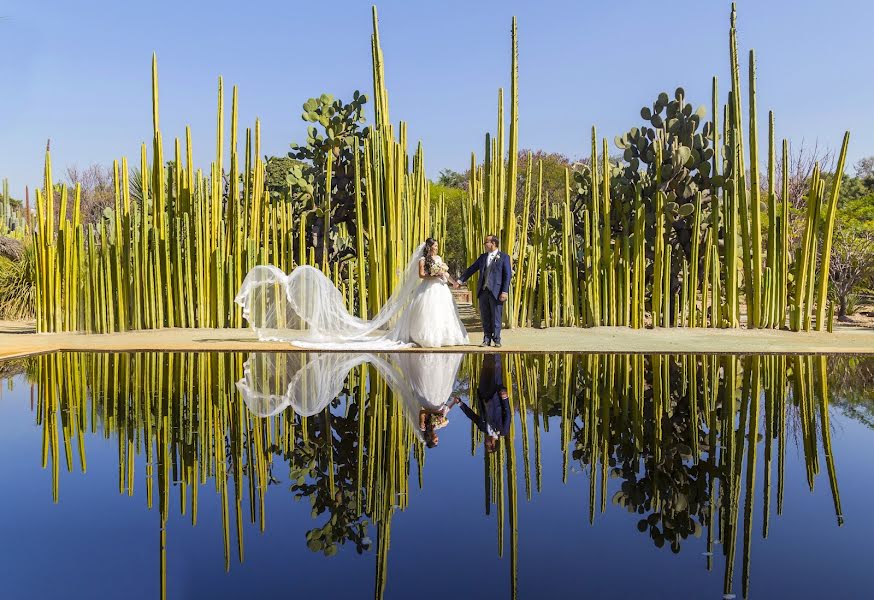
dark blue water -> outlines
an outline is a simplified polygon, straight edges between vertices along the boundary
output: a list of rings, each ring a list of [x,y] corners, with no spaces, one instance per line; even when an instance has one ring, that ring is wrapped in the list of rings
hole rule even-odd
[[[873,358],[828,357],[626,357],[508,356],[484,366],[482,356],[401,360],[393,356],[289,359],[293,355],[63,354],[8,364],[0,404],[0,578],[6,598],[177,598],[317,595],[334,598],[480,597],[485,598],[576,596],[601,598],[868,597],[874,580],[867,549],[874,532],[871,510],[874,431],[871,427]],[[485,425],[486,434],[455,405],[442,428],[435,414],[448,378],[449,395],[459,397]],[[485,439],[500,428],[501,389],[506,389],[511,429],[497,438],[497,452],[485,453]],[[314,529],[326,530],[337,546],[312,542]],[[252,365],[269,358],[269,371],[258,372]],[[271,393],[270,411],[255,394]],[[248,392],[234,385],[248,375]],[[196,525],[191,522],[197,488]],[[427,448],[433,430],[439,442]]]

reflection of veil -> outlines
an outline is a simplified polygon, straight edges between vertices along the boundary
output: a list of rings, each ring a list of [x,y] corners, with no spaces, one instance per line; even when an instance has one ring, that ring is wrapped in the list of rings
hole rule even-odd
[[[371,357],[365,354],[324,353],[318,354],[288,353],[264,353],[252,353],[243,365],[244,376],[236,385],[250,411],[260,417],[268,417],[279,413],[289,406],[301,416],[311,416],[321,411],[342,392],[344,382],[348,373],[355,367],[368,361]]]
[[[342,295],[328,277],[314,267],[306,265],[299,266],[287,275],[280,269],[271,265],[259,265],[249,271],[234,300],[243,308],[243,315],[261,340],[291,342],[300,347],[351,349],[359,347],[392,349],[412,345],[400,339],[394,326],[419,283],[418,264],[424,245],[417,247],[409,261],[394,292],[371,320],[364,320],[349,313]]]
[[[446,353],[429,354],[419,353],[391,354],[333,353],[304,354],[300,353],[260,352],[251,354],[244,364],[244,376],[236,385],[250,411],[260,417],[272,416],[291,406],[296,413],[302,416],[311,416],[323,410],[341,393],[348,374],[354,367],[367,363],[373,365],[401,403],[418,439],[423,439],[417,423],[420,409],[433,410],[447,400],[451,394],[463,355]]]

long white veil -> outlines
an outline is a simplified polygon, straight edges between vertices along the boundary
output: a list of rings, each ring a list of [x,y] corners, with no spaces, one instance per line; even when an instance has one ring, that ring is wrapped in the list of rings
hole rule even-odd
[[[342,295],[328,277],[312,266],[300,265],[289,274],[272,265],[259,265],[249,271],[234,301],[242,307],[244,317],[257,334],[260,340],[290,342],[300,347],[330,349],[347,349],[366,348],[370,350],[394,349],[413,345],[402,340],[397,328],[393,326],[407,305],[420,281],[417,264],[424,248],[422,243],[415,250],[402,275],[398,286],[376,315],[370,320],[361,319],[349,313]]]

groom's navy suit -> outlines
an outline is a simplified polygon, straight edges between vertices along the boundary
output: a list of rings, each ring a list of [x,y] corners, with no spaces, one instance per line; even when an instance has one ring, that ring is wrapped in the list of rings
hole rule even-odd
[[[483,359],[477,391],[478,414],[462,402],[460,406],[462,410],[482,432],[488,434],[489,427],[499,436],[505,436],[509,433],[511,422],[511,413],[508,398],[501,398],[501,392],[506,392],[503,381],[502,373],[501,356],[496,354],[486,354]]]
[[[499,250],[491,265],[489,261],[489,253],[484,253],[461,275],[460,282],[468,280],[477,270],[480,276],[478,280],[476,294],[479,299],[479,305],[484,337],[484,342],[491,340],[499,344],[501,340],[501,328],[503,304],[499,299],[501,293],[509,293],[509,289],[512,272],[511,264],[509,255]]]

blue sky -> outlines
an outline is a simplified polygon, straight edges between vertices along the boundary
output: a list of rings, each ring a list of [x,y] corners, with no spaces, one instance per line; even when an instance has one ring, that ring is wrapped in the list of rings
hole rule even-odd
[[[290,142],[306,138],[299,107],[307,98],[327,91],[348,99],[357,88],[370,94],[370,1],[305,2],[127,2],[0,1],[0,177],[8,177],[15,197],[41,180],[43,145],[51,137],[56,174],[71,164],[109,163],[122,155],[136,161],[140,143],[151,137],[150,62],[153,50],[159,55],[161,121],[167,153],[187,123],[193,128],[195,162],[206,169],[214,152],[217,75],[224,75],[229,109],[231,84],[239,87],[241,129],[261,117],[264,153],[284,155]],[[587,152],[591,125],[609,139],[640,123],[639,108],[682,84],[691,103],[709,105],[711,76],[719,75],[722,93],[728,89],[728,1],[667,0],[657,4],[645,1],[421,2],[390,0],[378,4],[392,119],[408,121],[410,141],[423,141],[428,175],[435,178],[442,168],[464,169],[473,150],[480,157],[484,133],[495,129],[498,87],[509,88],[511,16],[519,17],[520,147],[544,149],[579,156]],[[757,55],[759,109],[764,123],[769,109],[776,111],[777,136],[838,148],[844,130],[852,130],[849,163],[874,152],[874,95],[870,46],[874,3],[867,1],[744,0],[738,3],[741,56],[754,47]]]

